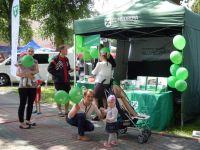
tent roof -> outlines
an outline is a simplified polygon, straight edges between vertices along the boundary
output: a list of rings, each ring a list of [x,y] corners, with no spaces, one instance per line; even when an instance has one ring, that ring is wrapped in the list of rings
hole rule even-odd
[[[28,44],[18,49],[18,52],[22,52],[27,50],[27,49],[31,47],[31,48],[36,49],[41,48],[41,46],[40,46],[33,40],[31,40]]]
[[[168,0],[133,0],[125,5],[124,5],[119,8],[118,9],[103,15],[91,18],[76,20],[74,24],[74,28],[75,34],[89,35],[94,34],[100,33],[104,37],[113,37],[117,36],[131,37],[131,35],[137,36],[141,36],[142,33],[145,33],[145,37],[147,37],[147,32],[151,36],[165,36],[165,34],[173,34],[170,28],[172,28],[180,32],[184,23],[184,18],[185,8],[174,3]]]

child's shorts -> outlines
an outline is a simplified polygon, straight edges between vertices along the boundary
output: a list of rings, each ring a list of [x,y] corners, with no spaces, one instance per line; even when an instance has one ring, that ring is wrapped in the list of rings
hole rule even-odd
[[[106,130],[105,128],[106,132],[111,133],[116,133],[118,130],[118,123],[116,122],[112,122],[114,123],[106,123]]]

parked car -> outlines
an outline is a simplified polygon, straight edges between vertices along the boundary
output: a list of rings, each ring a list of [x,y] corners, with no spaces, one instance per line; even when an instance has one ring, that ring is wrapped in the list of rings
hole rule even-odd
[[[59,53],[57,52],[35,52],[34,57],[37,61],[38,59],[39,70],[39,74],[41,77],[43,81],[51,81],[52,79],[51,75],[49,74],[47,70],[48,64],[49,64],[48,59],[53,57],[57,55]],[[10,85],[10,83],[19,82],[19,79],[14,76],[11,75],[11,70],[10,72],[11,64],[11,57],[9,57],[1,63],[0,64],[0,86],[3,86]],[[72,69],[73,68],[74,70],[74,54],[71,50],[71,52],[69,52],[67,56],[69,59],[69,61]],[[70,74],[73,79],[74,76],[74,72],[70,73]]]

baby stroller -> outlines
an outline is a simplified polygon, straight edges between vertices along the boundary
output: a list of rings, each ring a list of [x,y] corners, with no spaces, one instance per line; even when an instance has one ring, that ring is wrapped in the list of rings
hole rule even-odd
[[[151,131],[149,127],[148,126],[147,121],[150,117],[150,116],[143,114],[138,114],[134,109],[129,103],[128,98],[122,88],[117,85],[111,85],[109,89],[105,89],[105,94],[107,98],[110,94],[111,94],[115,95],[116,99],[116,106],[118,110],[118,114],[119,114],[117,122],[118,122],[118,134],[125,134],[127,131],[129,126],[130,127],[131,127],[139,132],[138,136],[137,138],[139,143],[146,143],[151,135]],[[140,123],[138,125],[138,122],[142,122]]]

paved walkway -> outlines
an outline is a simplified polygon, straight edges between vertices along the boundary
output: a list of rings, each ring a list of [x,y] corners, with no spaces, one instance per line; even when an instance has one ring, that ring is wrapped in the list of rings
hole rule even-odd
[[[37,126],[28,130],[19,129],[19,125],[17,117],[18,101],[18,95],[15,93],[4,94],[0,91],[0,150],[84,150],[88,149],[95,150],[104,150],[103,143],[107,137],[107,135],[104,131],[104,122],[95,122],[95,131],[87,134],[93,141],[87,142],[83,142],[76,139],[77,134],[77,129],[67,124],[66,123],[65,118],[61,118],[57,116],[57,112],[55,108],[50,105],[42,105],[42,115],[33,115],[33,119],[37,122]],[[166,150],[170,149],[175,150],[200,150],[200,141],[192,139],[171,137],[158,134],[152,134],[148,142],[144,144],[139,144],[137,141],[137,132],[128,128],[128,133],[123,135],[119,135],[119,143],[120,143],[117,147],[109,148],[115,150]]]

